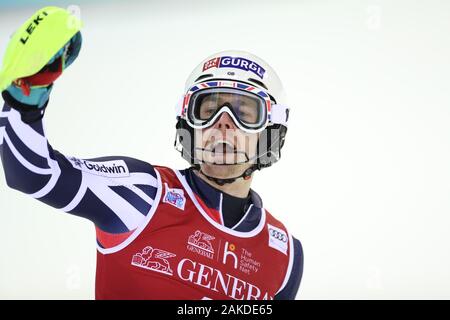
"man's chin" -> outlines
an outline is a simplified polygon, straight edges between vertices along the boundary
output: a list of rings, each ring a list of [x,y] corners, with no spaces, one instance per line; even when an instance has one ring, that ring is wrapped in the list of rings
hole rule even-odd
[[[207,175],[223,179],[232,178],[237,176],[243,173],[248,165],[249,164],[235,164],[223,165],[217,164],[203,163],[201,166],[201,171]]]
[[[227,166],[234,165],[240,162],[244,162],[246,159],[243,157],[238,157],[238,155],[234,153],[222,153],[216,152],[218,153],[207,152],[207,153],[202,154],[204,163],[210,164],[212,166]]]

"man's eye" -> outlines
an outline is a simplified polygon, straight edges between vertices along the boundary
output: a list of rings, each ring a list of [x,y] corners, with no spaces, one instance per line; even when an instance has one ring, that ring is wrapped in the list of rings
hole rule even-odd
[[[239,114],[240,119],[246,122],[252,123],[256,121],[257,117],[257,116],[255,113],[248,110],[241,110],[240,109]]]
[[[210,116],[215,112],[216,108],[212,107],[205,107],[207,108],[203,108],[203,111],[202,109],[201,113],[203,117],[208,117]]]
[[[241,108],[239,111],[239,115],[244,116],[251,116],[252,113],[246,108]]]

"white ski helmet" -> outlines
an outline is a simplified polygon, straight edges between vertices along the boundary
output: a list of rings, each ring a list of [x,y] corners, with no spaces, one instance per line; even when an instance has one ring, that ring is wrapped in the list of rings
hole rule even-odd
[[[275,71],[262,59],[250,53],[244,51],[228,50],[211,55],[204,60],[192,71],[185,84],[185,93],[195,85],[209,79],[220,79],[244,82],[265,89],[273,97],[277,104],[286,105],[284,90],[281,82]]]
[[[227,112],[240,129],[251,132],[261,132],[258,144],[257,162],[241,176],[245,178],[250,176],[253,171],[269,166],[279,160],[286,133],[289,113],[282,84],[277,74],[264,60],[250,53],[243,51],[229,50],[216,53],[203,60],[192,72],[186,81],[184,94],[177,106],[177,133],[175,145],[185,159],[195,168],[199,168],[199,164],[195,156],[193,145],[194,129],[212,125],[218,118],[223,111]],[[200,124],[193,119],[191,109],[193,97],[200,92],[212,89],[217,91],[224,90],[232,90],[239,91],[247,95],[252,95],[260,100],[265,109],[261,121],[251,126],[244,123],[228,108],[219,111],[210,119]],[[237,177],[225,183],[234,181]]]

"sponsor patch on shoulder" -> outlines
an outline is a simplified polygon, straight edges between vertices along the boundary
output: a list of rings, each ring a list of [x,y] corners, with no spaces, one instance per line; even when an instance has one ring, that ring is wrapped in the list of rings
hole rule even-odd
[[[165,188],[166,190],[165,195],[163,199],[163,202],[168,203],[182,210],[184,210],[186,200],[183,189],[169,188],[166,182],[165,184]]]
[[[269,246],[287,255],[288,245],[288,237],[287,233],[283,230],[277,227],[268,224],[269,240]]]
[[[130,175],[129,170],[124,160],[99,161],[90,161],[73,157],[69,157],[68,159],[71,163],[73,167],[79,170],[92,174],[109,177],[126,177]]]

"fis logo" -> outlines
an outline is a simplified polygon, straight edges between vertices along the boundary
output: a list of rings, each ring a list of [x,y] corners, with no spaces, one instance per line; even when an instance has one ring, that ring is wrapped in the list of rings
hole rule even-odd
[[[225,57],[218,57],[211,59],[204,63],[203,67],[203,71],[207,70],[214,67],[219,68],[235,68],[243,70],[252,72],[253,73],[262,79],[263,79],[265,73],[265,69],[256,63],[250,60],[240,57],[223,56]]]
[[[75,157],[67,158],[72,164],[73,167],[77,169],[89,173],[109,177],[126,177],[130,175],[128,168],[126,164],[123,160],[118,160],[99,162],[95,162],[82,159],[75,158]]]
[[[184,210],[186,199],[184,195],[184,191],[182,189],[170,188],[168,187],[167,183],[165,183],[165,187],[166,191],[165,195],[163,199],[163,202],[168,203],[182,210]]]
[[[268,224],[269,242],[269,246],[287,255],[288,243],[288,237],[287,233],[283,230],[272,225]]]
[[[169,275],[171,276],[173,275],[173,271],[168,260],[168,259],[176,256],[175,254],[159,249],[148,246],[143,249],[141,253],[137,253],[133,255],[131,264],[138,267]]]

